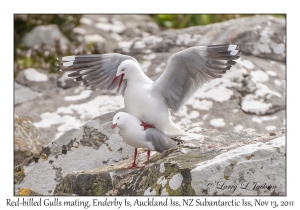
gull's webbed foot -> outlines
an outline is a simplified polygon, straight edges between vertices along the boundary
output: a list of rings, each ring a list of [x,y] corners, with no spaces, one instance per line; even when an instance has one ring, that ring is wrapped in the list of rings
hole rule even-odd
[[[138,168],[137,164],[135,163],[134,163],[130,166],[128,166],[128,169],[137,168]]]

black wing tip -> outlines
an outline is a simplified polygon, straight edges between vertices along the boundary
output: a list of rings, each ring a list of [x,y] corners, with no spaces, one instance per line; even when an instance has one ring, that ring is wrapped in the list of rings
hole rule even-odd
[[[75,71],[76,72],[73,72],[69,74],[68,73],[68,77],[76,77],[81,76],[79,72]]]
[[[78,82],[85,80],[81,77],[83,76],[80,76],[74,79],[77,83]],[[69,75],[68,74],[68,76],[69,76]]]
[[[209,71],[214,73],[216,77],[221,77],[221,75],[226,73],[229,70],[237,63],[235,60],[239,59],[241,52],[238,45],[231,44],[227,44],[225,45],[211,45],[207,46],[207,60],[205,65],[207,69]]]
[[[207,46],[207,59],[211,61],[219,61],[223,60],[229,62],[227,63],[234,61],[232,60],[237,60],[241,56],[241,52],[238,45],[230,44],[226,44],[228,45],[211,45]],[[236,63],[233,63],[229,65],[233,65]],[[223,65],[225,64],[221,64],[219,65]]]
[[[230,56],[240,56],[241,54],[241,52],[239,48],[239,45],[231,44],[226,44],[222,45],[209,45],[207,46],[208,56],[216,57],[221,56],[229,55]]]
[[[235,44],[221,44],[217,45],[208,45],[207,48],[212,49],[218,49],[225,48],[229,48],[229,50],[234,50],[239,48],[239,45]]]

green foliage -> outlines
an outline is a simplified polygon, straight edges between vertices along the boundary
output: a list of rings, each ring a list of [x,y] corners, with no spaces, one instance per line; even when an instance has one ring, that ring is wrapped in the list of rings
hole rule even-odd
[[[58,63],[57,58],[69,55],[80,54],[100,54],[105,53],[103,46],[100,46],[94,43],[90,43],[84,46],[75,46],[75,42],[73,42],[73,45],[67,46],[63,48],[61,47],[59,42],[56,42],[55,47],[51,47],[47,45],[36,46],[28,49],[24,49],[21,47],[16,49],[16,54],[14,70],[14,76],[16,77],[19,71],[23,70],[30,67],[35,68],[47,70],[51,73],[55,73],[60,69],[57,65]]]
[[[16,14],[14,17],[14,74],[16,77],[19,71],[30,67],[48,70],[50,72],[57,72],[60,68],[56,66],[57,62],[56,58],[68,55],[81,54],[85,54],[89,53],[96,54],[106,53],[104,47],[93,43],[82,43],[77,40],[73,32],[73,28],[77,27],[80,23],[80,19],[83,15],[77,15],[69,14],[65,15],[55,14],[42,14],[44,15],[34,14],[29,15],[21,14]],[[254,16],[250,14],[236,15],[238,14],[157,14],[151,16],[159,25],[165,28],[182,28],[199,25],[205,25],[213,23],[220,22],[240,17]],[[62,49],[59,43],[56,43],[55,47],[51,47],[46,45],[38,46],[30,48],[26,48],[22,41],[23,36],[35,27],[39,25],[47,25],[49,24],[55,24],[59,27],[61,31],[71,42],[70,46],[66,46]],[[274,14],[275,17],[285,18],[286,16],[282,14]]]
[[[224,21],[241,17],[254,16],[251,14],[245,14],[241,15],[235,14],[160,14],[156,15],[152,15],[157,24],[165,28],[178,28],[176,29],[182,28],[199,25],[205,25]],[[284,18],[285,18],[285,15],[279,14],[273,16],[279,17]]]
[[[79,22],[82,15],[74,15],[70,14],[66,15],[58,14],[43,15],[35,14],[30,14],[28,15],[24,14],[20,15],[16,14],[15,16],[14,14],[14,37],[15,45],[17,45],[21,44],[21,40],[24,35],[28,32],[32,30],[35,26],[42,25],[54,24],[58,25],[58,26],[64,35],[65,35],[70,39],[72,38],[70,34],[71,34],[73,28],[79,25],[80,22]]]
[[[47,70],[51,73],[55,73],[60,69],[57,65],[57,58],[64,56],[78,54],[98,54],[105,53],[104,47],[95,43],[91,43],[87,44],[78,41],[72,29],[80,25],[80,19],[83,15],[74,15],[70,14],[66,15],[51,14],[39,15],[36,14],[32,15],[15,15],[14,18],[14,77],[16,77],[19,71],[32,67],[33,68],[37,68]],[[48,25],[51,24],[55,24],[59,27],[61,31],[72,43],[67,46],[62,46],[57,41],[54,47],[50,46],[44,44],[40,46],[36,46],[28,48],[22,43],[22,39],[26,33],[30,32],[33,28],[39,25]]]
[[[22,15],[18,14],[14,16],[14,54],[15,66],[14,75],[16,76],[19,71],[26,68],[33,67],[44,69],[48,69],[50,73],[51,72],[55,72],[59,69],[56,65],[57,57],[65,56],[67,54],[73,54],[69,45],[66,49],[61,49],[58,42],[54,48],[44,45],[27,49],[22,42],[24,35],[30,31],[35,27],[39,25],[43,25],[56,24],[60,29],[65,36],[72,41],[73,40],[73,36],[72,30],[80,24],[80,19],[82,15],[74,15],[70,14],[66,15],[55,14],[45,15],[34,14],[30,15]]]

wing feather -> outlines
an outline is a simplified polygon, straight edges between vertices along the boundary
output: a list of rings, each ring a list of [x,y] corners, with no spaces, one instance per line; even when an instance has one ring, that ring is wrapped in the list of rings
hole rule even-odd
[[[113,84],[112,81],[115,76],[117,72],[118,66],[124,61],[128,59],[133,60],[137,62],[136,59],[130,56],[114,53],[112,54],[97,54],[87,55],[69,56],[58,58],[60,62],[61,71],[71,71],[71,73],[67,75],[74,78],[74,80],[80,82],[89,89],[96,89],[107,90],[119,94],[123,95],[127,85],[127,81],[125,79],[122,83],[122,85],[118,88],[119,77]]]
[[[145,131],[146,133],[146,141],[151,142],[155,149],[155,151],[162,152],[165,150],[178,148],[178,147],[175,141],[165,134],[159,130],[154,128],[149,128]]]
[[[205,83],[215,78],[219,78],[237,62],[233,61],[239,58],[241,53],[238,49],[238,45],[211,45],[209,46],[202,46],[192,47],[172,55],[169,60],[165,70],[161,76],[153,83],[152,94],[155,94],[163,99],[168,106],[173,112],[177,112],[196,91]]]

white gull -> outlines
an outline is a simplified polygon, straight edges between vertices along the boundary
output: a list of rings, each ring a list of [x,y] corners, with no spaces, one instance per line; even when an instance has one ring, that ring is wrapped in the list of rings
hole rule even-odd
[[[98,89],[107,90],[124,96],[125,111],[141,120],[146,128],[153,126],[171,137],[177,136],[188,135],[171,120],[170,110],[176,113],[193,95],[204,83],[216,78],[220,77],[237,62],[233,61],[239,58],[240,52],[237,45],[211,45],[209,46],[200,46],[192,47],[174,54],[169,59],[165,70],[157,80],[153,81],[145,75],[136,59],[130,56],[115,53],[111,54],[93,55],[68,56],[61,58],[61,71],[73,71],[68,77],[75,77],[75,81],[80,81],[89,89]]]
[[[176,149],[177,145],[175,141],[165,134],[159,130],[155,128],[144,128],[141,121],[137,118],[127,113],[123,112],[118,112],[113,119],[111,128],[113,129],[117,126],[120,130],[120,133],[124,141],[131,146],[135,147],[134,158],[134,162],[129,168],[137,168],[136,160],[137,152],[137,148],[148,148],[147,155],[147,160],[146,165],[149,164],[150,150],[155,151],[162,152],[169,149]]]

